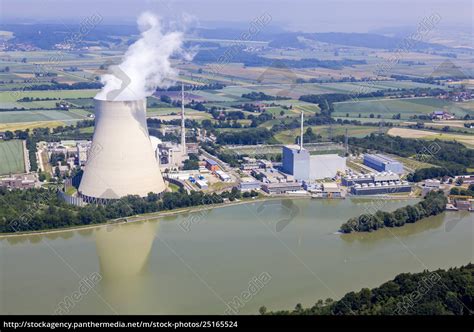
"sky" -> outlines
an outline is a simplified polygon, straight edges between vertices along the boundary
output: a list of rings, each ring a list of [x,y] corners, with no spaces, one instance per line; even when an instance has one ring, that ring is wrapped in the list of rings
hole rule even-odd
[[[273,23],[287,30],[314,32],[340,31],[345,32],[365,32],[388,27],[413,27],[425,17],[437,12],[442,18],[442,24],[447,27],[462,27],[472,29],[474,13],[472,0],[364,0],[360,1],[340,0],[325,1],[313,0],[128,0],[0,0],[0,23],[29,22],[50,22],[79,21],[86,17],[98,12],[104,19],[104,23],[135,24],[136,18],[142,11],[149,10],[167,19],[184,20],[203,27],[232,26],[248,22],[264,13],[271,15]]]

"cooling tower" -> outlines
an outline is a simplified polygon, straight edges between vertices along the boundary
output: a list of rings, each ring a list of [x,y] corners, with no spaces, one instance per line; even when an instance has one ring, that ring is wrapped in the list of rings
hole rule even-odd
[[[86,202],[102,201],[110,199],[116,199],[128,195],[138,195],[144,198],[149,192],[160,193],[165,190],[165,185],[152,149],[146,123],[146,100],[122,101],[109,101],[95,99],[95,127],[91,149],[90,149],[79,189],[79,193]]]

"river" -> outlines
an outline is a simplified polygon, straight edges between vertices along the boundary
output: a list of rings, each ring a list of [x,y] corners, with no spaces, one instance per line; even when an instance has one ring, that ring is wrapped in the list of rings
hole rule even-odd
[[[338,227],[349,218],[380,207],[389,211],[414,202],[405,200],[388,200],[375,202],[365,199],[327,200],[296,199],[256,202],[160,218],[155,220],[81,230],[0,238],[0,314],[51,314],[58,313],[81,314],[219,314],[229,313],[256,314],[262,304],[271,310],[293,308],[297,302],[306,306],[314,304],[318,299],[339,298],[349,291],[375,287],[403,272],[418,272],[423,270],[459,266],[473,261],[473,215],[468,212],[449,212],[398,228],[381,230],[371,233],[337,235]]]

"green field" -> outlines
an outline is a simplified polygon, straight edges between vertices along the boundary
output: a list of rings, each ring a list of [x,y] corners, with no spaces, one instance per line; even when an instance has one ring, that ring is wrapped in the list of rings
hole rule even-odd
[[[33,107],[35,106],[30,104],[36,104],[37,102],[28,103],[24,103],[18,102],[18,100],[25,97],[40,98],[58,98],[63,99],[86,98],[93,98],[97,94],[98,90],[91,90],[85,89],[83,90],[58,90],[36,91],[0,91],[0,108],[11,108],[16,107],[18,108],[25,107],[24,104],[27,104],[26,107]],[[48,103],[52,103],[53,105],[58,101],[48,101]]]
[[[377,116],[379,113],[383,119],[391,119],[393,115],[400,114],[402,119],[410,119],[411,116],[427,115],[438,110],[445,110],[459,117],[463,117],[467,114],[474,117],[474,111],[467,104],[461,103],[457,103],[435,98],[420,98],[412,99],[383,99],[363,101],[353,101],[334,103],[335,111],[333,114],[334,117],[345,117],[348,112],[349,117],[357,117],[360,113],[362,118],[369,118],[370,114]]]
[[[334,125],[332,128],[332,137],[337,136],[344,135],[347,128],[348,132],[348,137],[364,137],[370,134],[375,132],[379,132],[379,128],[374,126],[355,126],[347,125],[349,126]],[[285,144],[295,144],[295,139],[300,133],[300,128],[295,129],[282,131],[277,133],[275,137],[280,143]],[[326,140],[329,136],[329,126],[324,125],[322,126],[311,126],[313,133],[321,135]],[[303,131],[307,131],[307,126],[305,126]],[[386,132],[386,127],[382,129]]]
[[[25,172],[25,163],[23,149],[23,142],[20,140],[12,140],[8,141],[4,141],[0,142],[0,175],[6,175],[10,173],[21,173]]]
[[[0,112],[0,123],[4,124],[9,123],[33,122],[40,121],[73,121],[83,119],[87,116],[83,115],[79,115],[78,112],[85,112],[81,110],[59,111],[55,110],[32,110],[28,111],[8,111]]]

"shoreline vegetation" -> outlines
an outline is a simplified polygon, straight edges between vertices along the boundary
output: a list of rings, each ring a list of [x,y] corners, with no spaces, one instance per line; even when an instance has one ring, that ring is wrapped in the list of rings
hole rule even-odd
[[[470,315],[474,307],[474,264],[470,263],[465,266],[457,267],[446,270],[440,269],[433,271],[425,270],[419,273],[403,273],[373,289],[363,288],[358,292],[351,291],[347,293],[339,300],[329,298],[324,301],[319,299],[312,307],[305,308],[299,303],[291,310],[268,311],[264,305],[259,310],[260,315]]]
[[[409,205],[399,208],[393,212],[389,212],[378,210],[374,213],[366,213],[356,217],[350,218],[346,223],[342,224],[339,231],[344,234],[355,232],[371,232],[381,228],[390,227],[400,227],[408,223],[414,223],[428,217],[438,215],[446,210],[447,199],[442,191],[432,191],[425,196],[424,200],[414,205]]]
[[[213,209],[222,208],[244,204],[248,204],[256,202],[261,202],[276,199],[280,199],[283,197],[258,197],[252,200],[246,199],[231,202],[206,205],[202,205],[191,207],[179,208],[172,210],[163,211],[148,213],[108,220],[102,223],[75,226],[69,227],[20,232],[0,233],[0,240],[3,238],[7,238],[19,236],[42,235],[63,232],[84,230],[110,226],[127,224],[137,222],[152,220],[170,216],[188,213],[193,213]]]
[[[283,195],[267,196],[259,195],[252,198],[244,198],[227,202],[193,206],[161,211],[137,214],[126,217],[121,217],[107,220],[99,223],[78,225],[59,227],[48,229],[29,230],[25,231],[4,232],[0,232],[0,239],[21,236],[50,234],[60,232],[84,230],[114,225],[118,225],[149,220],[157,219],[169,216],[189,213],[193,213],[210,209],[222,208],[244,204],[249,204],[257,202],[261,202],[284,199],[290,199],[294,200],[299,199],[312,199],[308,196],[291,196]],[[373,201],[374,200],[385,200],[390,199],[397,200],[404,199],[402,200],[413,199],[413,197],[406,196],[400,197],[382,197],[373,196],[364,198],[352,197],[352,199]],[[2,221],[0,216],[0,218],[0,224]],[[0,206],[2,202],[0,199]]]
[[[208,194],[193,191],[189,194],[181,190],[177,192],[167,192],[160,198],[157,194],[149,193],[147,197],[129,196],[124,197],[104,206],[90,204],[84,207],[79,207],[68,204],[58,197],[57,190],[41,188],[22,190],[8,190],[0,187],[0,234],[17,233],[27,233],[41,231],[54,230],[101,224],[111,224],[115,222],[140,215],[161,213],[173,211],[183,208],[226,205],[225,202],[233,202],[243,199],[251,199],[260,195],[254,191],[242,193],[236,188],[217,194]]]

